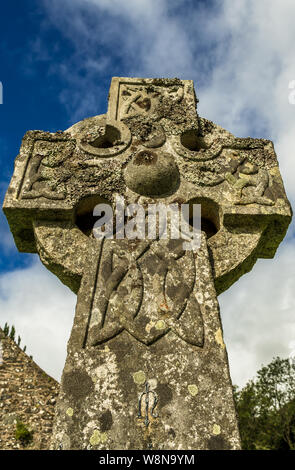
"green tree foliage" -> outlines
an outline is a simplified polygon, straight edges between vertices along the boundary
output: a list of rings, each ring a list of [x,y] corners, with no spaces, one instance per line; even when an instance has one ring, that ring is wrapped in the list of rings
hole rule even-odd
[[[23,446],[27,446],[33,439],[33,431],[30,431],[23,422],[22,422],[18,420],[16,425],[15,438],[21,442]]]
[[[247,383],[245,387],[240,390],[234,386],[234,393],[239,421],[239,425],[243,449],[251,450],[255,449],[274,450],[295,450],[295,364],[288,359],[282,359],[278,357],[273,359],[271,363],[261,368],[257,373],[257,377]]]
[[[14,325],[12,325],[9,336],[14,342],[15,339],[15,329]]]
[[[6,337],[7,335],[8,337],[9,331],[9,327],[6,321],[4,328],[3,327],[3,331]]]
[[[12,324],[11,330],[10,328],[7,322],[6,322],[4,326],[3,331],[5,335],[5,336],[9,336],[13,341],[15,341],[16,333],[15,327]],[[18,335],[17,345],[20,347],[21,339],[22,338]],[[26,350],[26,345],[23,349],[24,353]]]

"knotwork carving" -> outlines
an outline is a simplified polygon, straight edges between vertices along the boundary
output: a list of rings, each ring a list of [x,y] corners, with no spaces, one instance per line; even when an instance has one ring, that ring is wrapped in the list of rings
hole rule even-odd
[[[106,341],[120,333],[125,329],[138,340],[145,344],[151,344],[171,330],[186,342],[195,345],[202,346],[204,338],[203,321],[198,303],[193,292],[196,274],[193,253],[183,251],[181,240],[165,242],[159,241],[152,243],[145,241],[139,241],[131,253],[129,244],[123,240],[118,251],[118,245],[102,241],[97,269],[97,277],[90,315],[86,342],[91,345],[96,345]],[[152,302],[150,296],[152,292],[153,298]]]

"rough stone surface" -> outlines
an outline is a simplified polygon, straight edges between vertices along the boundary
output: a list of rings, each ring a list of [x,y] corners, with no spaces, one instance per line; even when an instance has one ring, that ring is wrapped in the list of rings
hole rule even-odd
[[[59,389],[59,384],[38,367],[36,363],[21,350],[13,340],[5,336],[0,328],[0,450],[21,450],[25,449],[36,450],[44,450],[49,449],[49,447],[55,410],[55,404]],[[15,433],[17,420],[23,422],[28,429],[33,432],[32,441],[25,447],[20,440],[16,440]]]
[[[259,257],[273,257],[290,223],[292,212],[284,190],[272,141],[262,139],[238,138],[212,122],[198,116],[193,82],[175,79],[145,79],[113,78],[110,90],[108,114],[85,119],[64,132],[53,134],[32,130],[25,135],[4,204],[4,210],[19,250],[39,253],[42,262],[79,296],[57,406],[52,449],[238,449],[240,444],[225,346],[223,341],[217,296],[251,268]],[[124,196],[127,203],[141,203],[145,208],[150,203],[200,203],[202,207],[202,245],[196,252],[184,251],[181,243],[171,240],[97,240],[91,236],[93,207],[101,201],[113,206],[117,195]]]

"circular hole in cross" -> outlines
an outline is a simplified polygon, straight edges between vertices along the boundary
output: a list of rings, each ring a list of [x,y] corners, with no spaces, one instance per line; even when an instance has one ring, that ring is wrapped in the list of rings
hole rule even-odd
[[[200,151],[201,149],[205,149],[209,147],[205,144],[204,139],[197,134],[196,130],[193,129],[191,130],[186,131],[181,135],[180,140],[181,144],[186,148],[191,151]]]
[[[75,224],[85,235],[90,236],[96,221],[103,217],[104,213],[101,214],[101,216],[94,216],[93,213],[94,208],[99,204],[106,204],[111,206],[110,202],[100,196],[95,195],[87,196],[80,200],[76,207],[75,214]]]
[[[213,236],[219,231],[220,227],[220,208],[218,204],[214,201],[208,198],[202,197],[198,198],[195,198],[189,202],[190,209],[189,214],[190,212],[189,224],[194,227],[193,210],[193,204],[201,204],[201,231],[206,232],[207,238],[211,238]]]
[[[121,134],[120,136],[120,131],[113,126],[109,125],[107,125],[105,129],[105,133],[102,135],[98,137],[90,143],[91,146],[97,148],[111,148],[117,144],[120,140]]]

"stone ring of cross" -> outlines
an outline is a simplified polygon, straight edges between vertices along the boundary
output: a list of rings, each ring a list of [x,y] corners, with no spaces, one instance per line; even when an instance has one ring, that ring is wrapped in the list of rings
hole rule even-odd
[[[77,143],[83,152],[99,158],[108,158],[113,157],[123,152],[129,145],[131,141],[131,134],[129,128],[122,122],[111,120],[107,120],[105,116],[95,116],[95,117],[85,120],[73,126],[68,131],[77,141]],[[88,161],[88,165],[95,164],[95,159]]]
[[[175,79],[147,79],[114,77],[111,84],[107,114],[85,119],[63,132],[28,131],[24,137],[11,182],[3,206],[18,249],[23,252],[38,253],[45,266],[79,296],[57,405],[51,449],[240,449],[240,442],[226,351],[223,339],[217,296],[250,270],[258,258],[272,258],[291,221],[292,211],[285,192],[272,142],[265,139],[239,138],[212,122],[199,116],[196,109],[197,102],[192,81]],[[181,240],[163,239],[95,239],[92,230],[96,221],[93,209],[102,202],[114,209],[116,197],[124,198],[125,204],[140,204],[144,209],[150,204],[161,204],[163,208],[175,204],[189,204],[191,221],[194,204],[201,204],[201,245],[195,252],[180,249]],[[156,398],[152,408],[140,398],[151,385]],[[146,418],[138,420],[138,413]]]

